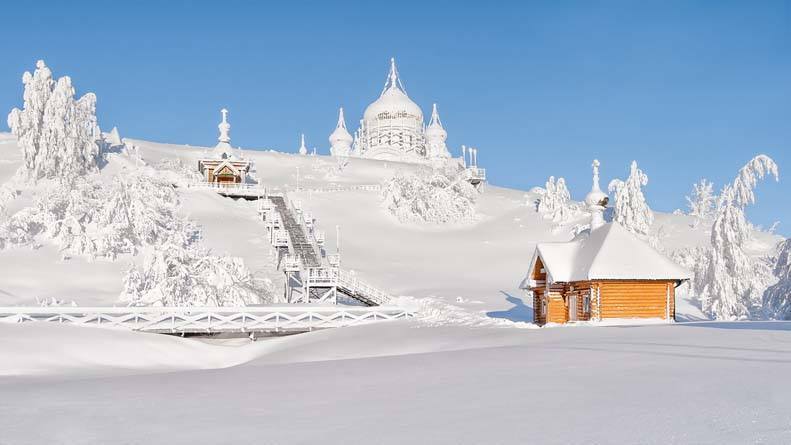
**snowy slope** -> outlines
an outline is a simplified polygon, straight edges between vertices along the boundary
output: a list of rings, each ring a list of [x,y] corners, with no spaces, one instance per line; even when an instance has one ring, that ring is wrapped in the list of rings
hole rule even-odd
[[[480,311],[512,309],[522,295],[516,288],[524,275],[535,245],[538,241],[565,241],[571,238],[572,223],[557,230],[552,222],[542,218],[533,207],[535,196],[527,192],[488,186],[478,200],[476,222],[443,227],[400,223],[381,208],[379,192],[359,190],[321,192],[329,187],[380,184],[399,170],[415,170],[415,165],[353,158],[342,170],[333,158],[321,156],[303,156],[267,151],[244,150],[244,156],[255,161],[254,175],[267,188],[293,190],[298,184],[305,191],[289,193],[317,216],[318,227],[327,233],[328,251],[335,251],[335,227],[340,226],[344,268],[353,270],[364,279],[397,295],[438,296],[453,301],[457,298],[481,303],[472,305]],[[75,300],[78,304],[114,304],[121,289],[121,279],[130,262],[139,262],[141,257],[122,257],[113,262],[102,260],[89,263],[79,257],[63,261],[53,248],[46,246],[37,250],[15,249],[0,251],[0,268],[12,272],[0,285],[0,302],[7,304],[31,303],[37,296]],[[265,240],[263,226],[256,218],[255,203],[222,198],[208,191],[182,189],[178,190],[183,212],[201,227],[204,244],[216,253],[241,257],[256,277],[269,279],[278,284],[282,278],[272,265],[272,249]],[[709,237],[705,224],[693,230],[691,217],[658,213],[653,228],[667,250],[706,244]],[[136,146],[144,164],[154,165],[166,160],[178,160],[188,168],[196,168],[198,159],[206,155],[207,148],[125,139],[127,146]],[[21,161],[12,138],[6,135],[0,142],[0,182],[9,178]],[[139,163],[124,154],[112,154],[99,176],[109,180],[122,169],[133,169]],[[755,254],[766,254],[776,245],[778,237],[757,231],[754,248]],[[689,318],[703,317],[692,305],[680,301],[679,310],[690,310]],[[24,206],[31,198],[23,194],[11,206]]]

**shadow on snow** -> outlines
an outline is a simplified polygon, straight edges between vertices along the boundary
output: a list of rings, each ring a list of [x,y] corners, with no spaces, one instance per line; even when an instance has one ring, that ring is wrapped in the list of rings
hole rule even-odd
[[[507,301],[515,306],[505,311],[497,311],[487,312],[486,315],[491,318],[497,318],[506,319],[515,322],[526,322],[533,323],[533,309],[531,306],[527,306],[522,299],[511,295],[504,291],[500,291],[506,298]]]

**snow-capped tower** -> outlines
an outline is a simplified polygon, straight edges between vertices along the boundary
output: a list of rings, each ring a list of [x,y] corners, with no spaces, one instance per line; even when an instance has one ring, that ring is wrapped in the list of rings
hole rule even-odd
[[[339,110],[339,115],[336,128],[329,137],[329,141],[331,145],[330,151],[332,156],[337,156],[348,157],[351,152],[351,146],[354,140],[350,133],[347,130],[342,106]]]
[[[298,150],[299,154],[302,155],[306,155],[308,154],[308,150],[305,145],[305,138],[304,134],[301,134],[301,144]]]
[[[230,143],[230,129],[231,127],[227,120],[228,110],[224,108],[221,109],[222,119],[221,123],[218,126],[219,132],[218,143],[215,149],[216,152],[223,153],[232,154],[232,147]]]
[[[426,129],[427,151],[427,156],[432,159],[445,159],[451,157],[446,145],[447,132],[442,125],[438,112],[436,103],[434,102],[430,122]]]
[[[592,231],[604,225],[605,223],[603,214],[609,199],[607,195],[601,190],[599,183],[599,170],[600,162],[595,159],[592,164],[593,172],[593,179],[592,188],[585,198],[585,202],[591,214],[590,230]]]

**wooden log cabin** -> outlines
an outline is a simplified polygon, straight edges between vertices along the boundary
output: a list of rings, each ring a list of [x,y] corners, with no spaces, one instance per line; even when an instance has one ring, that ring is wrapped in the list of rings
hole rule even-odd
[[[540,243],[536,246],[530,265],[528,274],[521,286],[533,295],[534,321],[539,325],[591,320],[622,319],[654,319],[675,320],[675,288],[690,277],[690,273],[674,263],[614,221],[582,233],[569,242],[551,243]]]

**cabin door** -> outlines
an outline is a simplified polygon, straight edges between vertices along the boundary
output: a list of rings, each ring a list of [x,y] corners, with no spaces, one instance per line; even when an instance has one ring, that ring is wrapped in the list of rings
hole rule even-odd
[[[577,295],[570,295],[568,298],[568,310],[569,314],[568,319],[570,321],[577,321]]]

